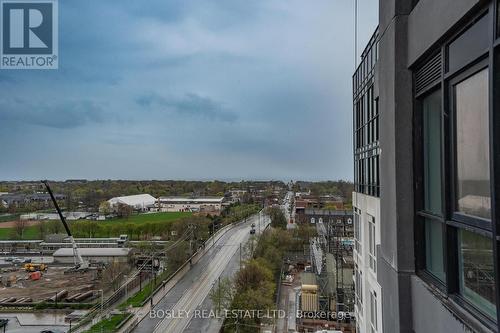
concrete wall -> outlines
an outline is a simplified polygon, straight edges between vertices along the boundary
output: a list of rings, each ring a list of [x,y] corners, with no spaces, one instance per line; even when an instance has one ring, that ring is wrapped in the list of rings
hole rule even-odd
[[[413,190],[412,171],[413,167],[412,148],[412,74],[407,68],[407,28],[408,14],[411,9],[411,0],[380,0],[380,14],[379,73],[380,146],[382,151],[380,162],[381,194],[381,245],[379,250],[378,271],[378,279],[382,290],[383,332],[412,332],[412,323],[410,289],[410,277],[414,270],[413,235]]]
[[[481,1],[479,0],[420,0],[411,13],[408,18],[408,66],[412,65],[416,60],[420,57],[444,35],[468,12]]]
[[[466,313],[462,313],[462,315],[468,317],[467,325],[457,318],[453,311],[461,311],[457,308],[451,310],[452,304],[446,301],[446,298],[441,295],[439,291],[433,290],[430,286],[426,284],[417,276],[412,276],[411,281],[411,293],[413,313],[413,320],[414,330],[416,333],[425,332],[451,332],[456,333],[469,332],[490,332],[472,316]]]

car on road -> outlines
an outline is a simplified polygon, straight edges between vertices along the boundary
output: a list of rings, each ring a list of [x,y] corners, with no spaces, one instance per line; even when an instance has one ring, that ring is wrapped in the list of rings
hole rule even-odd
[[[41,333],[64,333],[63,331],[56,329],[45,329],[41,331],[39,332]]]
[[[250,231],[250,234],[253,234],[251,235],[255,234],[255,229],[252,228]]]

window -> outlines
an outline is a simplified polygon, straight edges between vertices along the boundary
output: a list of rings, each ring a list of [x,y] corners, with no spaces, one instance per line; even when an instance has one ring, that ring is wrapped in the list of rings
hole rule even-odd
[[[360,221],[360,216],[358,210],[356,209],[354,213],[354,223],[355,243],[355,248],[358,254],[361,254],[362,250],[362,235],[361,231],[362,229]]]
[[[354,76],[354,78],[360,77],[361,79],[355,82],[354,91],[353,110],[354,114],[353,118],[354,124],[354,141],[355,155],[354,160],[355,176],[354,183],[356,192],[363,193],[372,196],[379,197],[379,186],[377,174],[378,170],[378,158],[379,150],[378,135],[379,131],[378,103],[374,91],[374,68],[377,57],[378,35],[377,30],[372,37],[364,54],[362,55],[363,59]]]
[[[363,280],[362,271],[359,270],[357,266],[356,265],[355,274],[355,288],[356,302],[358,309],[359,312],[362,313],[363,301]]]
[[[370,216],[368,216],[368,234],[369,240],[368,238],[369,248],[369,265],[370,269],[374,272],[376,272],[376,256],[375,229],[375,221],[374,217]]]
[[[459,252],[460,293],[470,302],[484,312],[494,318],[496,317],[494,269],[493,261],[492,240],[488,238],[472,232],[461,229],[458,234]]]
[[[443,254],[443,224],[434,220],[429,219],[425,219],[425,258],[426,270],[441,281],[445,281],[444,261]]]
[[[488,86],[488,69],[485,69],[455,85],[456,139],[457,199],[457,210],[462,213],[488,219],[491,219],[491,202],[489,168],[489,123]]]
[[[422,105],[423,117],[423,142],[424,186],[424,209],[429,212],[433,213],[437,215],[442,215],[441,190],[441,159],[442,155],[441,150],[441,90],[438,90],[423,99]]]
[[[375,291],[371,291],[370,296],[370,319],[371,329],[371,333],[376,333],[377,331],[377,295]]]

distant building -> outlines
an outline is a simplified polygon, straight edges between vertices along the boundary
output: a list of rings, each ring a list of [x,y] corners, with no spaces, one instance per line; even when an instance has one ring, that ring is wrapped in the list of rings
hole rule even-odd
[[[20,215],[20,219],[23,220],[59,220],[59,215],[56,213],[26,213],[28,214],[24,214]],[[63,217],[64,215],[65,219],[70,221],[73,220],[87,219],[89,217],[93,215],[93,213],[89,212],[63,212]]]
[[[50,195],[47,193],[35,193],[31,194],[15,193],[6,194],[0,195],[0,204],[5,207],[14,206],[21,206],[27,204],[33,203],[37,203],[42,206],[48,206],[52,204]],[[66,196],[62,194],[54,194],[55,199],[59,201],[66,199]]]
[[[149,207],[154,206],[157,201],[158,200],[149,194],[141,194],[137,195],[133,195],[117,197],[112,198],[108,200],[108,202],[113,210],[120,204],[126,205],[131,207],[135,210],[146,211]]]
[[[344,210],[344,201],[342,197],[333,195],[315,196],[309,195],[305,195],[297,196],[296,194],[295,201],[295,213],[298,215],[303,215],[306,209],[316,208],[317,209],[329,209]]]
[[[230,201],[233,203],[240,202],[242,199],[248,192],[247,190],[233,189],[229,191],[229,193]]]
[[[350,227],[348,228],[352,228],[353,222],[353,214],[352,210],[332,210],[328,209],[306,208],[297,213],[296,218],[297,223],[308,223],[312,224],[319,223],[333,223],[339,225],[345,225]]]
[[[176,197],[161,197],[157,200],[159,200],[160,207],[160,211],[167,212],[192,212],[215,213],[220,213],[224,199],[224,197],[209,198],[207,197],[194,198]]]

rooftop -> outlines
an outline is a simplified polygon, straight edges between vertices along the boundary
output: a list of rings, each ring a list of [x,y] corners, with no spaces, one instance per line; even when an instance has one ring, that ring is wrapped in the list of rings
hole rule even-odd
[[[130,248],[79,248],[78,251],[81,256],[88,257],[97,257],[124,256],[128,256],[131,250]],[[62,257],[73,256],[73,248],[60,248],[53,253],[53,257]]]
[[[157,199],[155,198],[149,194],[137,194],[139,195],[134,195],[115,197],[108,200],[111,204],[120,203],[133,206],[134,205],[140,205],[154,203]]]
[[[196,198],[176,197],[161,197],[158,199],[162,202],[173,202],[186,203],[190,203],[194,202],[196,203],[200,202],[215,203],[219,203],[223,201],[224,197],[200,197]]]

